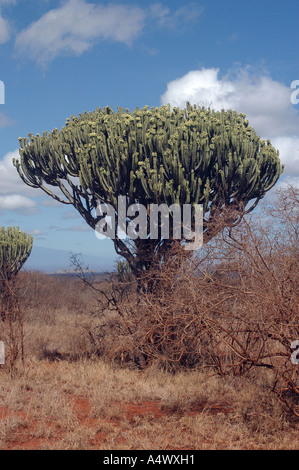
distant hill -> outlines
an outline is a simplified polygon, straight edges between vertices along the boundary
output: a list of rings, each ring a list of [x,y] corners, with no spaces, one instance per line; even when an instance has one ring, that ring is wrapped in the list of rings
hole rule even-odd
[[[115,259],[109,255],[94,256],[85,254],[78,254],[71,251],[46,248],[35,246],[34,245],[31,254],[24,267],[27,270],[38,270],[47,273],[63,273],[74,269],[71,262],[71,256],[76,254],[80,262],[83,269],[88,269],[94,272],[110,272],[115,271]]]

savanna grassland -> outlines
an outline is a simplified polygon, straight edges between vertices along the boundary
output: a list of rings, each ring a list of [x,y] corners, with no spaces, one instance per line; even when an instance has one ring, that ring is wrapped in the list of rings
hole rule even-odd
[[[122,450],[214,450],[299,449],[299,397],[298,364],[290,343],[299,338],[298,202],[297,193],[293,191],[269,215],[269,224],[246,220],[234,230],[226,230],[194,260],[184,260],[184,268],[179,268],[178,257],[168,263],[151,278],[151,288],[138,295],[134,279],[130,277],[105,279],[78,276],[51,276],[38,272],[21,272],[12,288],[15,300],[14,313],[1,318],[0,339],[6,344],[6,361],[0,371],[0,449],[85,450],[89,449]],[[276,231],[271,216],[282,223]]]

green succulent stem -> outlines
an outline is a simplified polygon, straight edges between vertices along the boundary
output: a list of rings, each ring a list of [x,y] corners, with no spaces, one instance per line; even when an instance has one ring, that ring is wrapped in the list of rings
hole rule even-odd
[[[119,107],[116,112],[108,107],[70,117],[61,130],[55,129],[50,133],[31,135],[27,138],[20,138],[20,158],[13,161],[22,181],[34,188],[40,188],[56,200],[66,204],[73,204],[91,228],[95,228],[98,221],[95,210],[99,202],[110,203],[117,211],[117,199],[119,195],[126,196],[128,205],[139,203],[148,206],[153,203],[160,204],[202,204],[204,213],[204,241],[211,239],[216,232],[210,228],[214,218],[220,216],[223,209],[231,208],[243,214],[250,212],[275,184],[283,171],[278,152],[269,141],[263,141],[249,125],[245,115],[231,110],[216,111],[209,108],[193,106],[187,103],[185,110],[168,106],[136,108],[133,112]],[[154,241],[144,240],[128,244],[116,237],[114,241],[116,252],[126,259],[135,273],[145,268],[140,256],[146,242],[153,259],[156,255],[162,258],[171,245],[171,241]]]
[[[6,230],[4,227],[0,227],[0,282],[8,281],[16,276],[27,260],[31,253],[33,242],[33,237],[20,230],[19,227],[8,227]]]

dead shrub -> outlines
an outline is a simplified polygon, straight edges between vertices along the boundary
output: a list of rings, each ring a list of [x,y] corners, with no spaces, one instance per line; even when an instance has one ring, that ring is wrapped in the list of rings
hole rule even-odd
[[[271,374],[271,389],[293,413],[298,415],[299,383],[298,365],[291,363],[291,343],[299,338],[299,307],[298,192],[289,187],[288,194],[278,194],[278,202],[272,207],[267,207],[262,219],[248,217],[235,226],[223,230],[196,256],[186,256],[186,252],[176,249],[163,266],[149,272],[143,280],[145,287],[147,282],[152,287],[138,292],[135,282],[115,284],[110,293],[106,293],[106,304],[101,310],[99,326],[90,335],[100,354],[121,364],[143,367],[156,363],[168,370],[209,368],[218,375],[247,375],[257,370]]]

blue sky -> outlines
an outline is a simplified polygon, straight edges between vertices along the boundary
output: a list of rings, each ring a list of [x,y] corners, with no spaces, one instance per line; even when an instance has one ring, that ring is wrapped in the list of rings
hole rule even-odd
[[[280,151],[281,160],[287,165],[280,186],[289,181],[299,186],[299,99],[298,23],[299,0],[221,0],[185,1],[178,0],[144,1],[46,0],[0,0],[0,79],[5,86],[3,102],[0,91],[0,226],[16,225],[28,233],[33,234],[35,246],[96,256],[100,269],[109,262],[113,267],[116,257],[111,240],[99,240],[73,207],[57,203],[39,190],[29,188],[21,181],[12,164],[12,158],[18,155],[18,137],[63,127],[67,117],[108,105],[114,109],[120,106],[133,110],[136,106],[170,104],[184,107],[186,102],[235,109],[246,114],[251,124],[263,138],[269,138]]]

